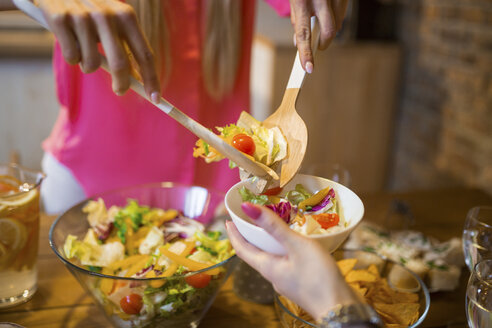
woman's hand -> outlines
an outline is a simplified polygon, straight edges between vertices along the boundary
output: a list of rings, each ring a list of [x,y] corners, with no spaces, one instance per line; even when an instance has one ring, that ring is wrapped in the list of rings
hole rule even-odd
[[[320,40],[318,48],[322,50],[328,47],[338,31],[341,29],[343,20],[347,9],[348,0],[290,0],[291,10],[291,21],[294,27],[295,33],[295,40],[300,56],[301,63],[306,72],[311,73],[313,69],[313,65],[314,61],[311,46],[311,35],[310,20],[311,16],[316,16],[319,22],[320,28]]]
[[[79,63],[85,73],[93,72],[101,65],[101,59],[98,50],[98,41],[102,44],[112,76],[112,87],[115,94],[122,95],[127,91],[130,85],[131,66],[129,56],[125,48],[126,43],[139,67],[147,95],[152,101],[157,102],[160,98],[160,90],[158,76],[156,70],[153,53],[138,24],[136,14],[131,6],[117,0],[36,0],[35,4],[42,10],[50,28],[58,40],[65,60],[71,64]]]
[[[281,294],[289,298],[307,311],[317,320],[338,304],[348,304],[357,302],[358,300],[344,280],[334,260],[329,253],[325,252],[318,243],[293,231],[272,211],[268,208],[247,203],[243,203],[242,208],[245,213],[283,245],[287,252],[287,256],[279,256],[264,252],[249,243],[241,236],[234,223],[230,222],[226,225],[230,240],[238,256],[254,268],[273,284],[274,288]]]

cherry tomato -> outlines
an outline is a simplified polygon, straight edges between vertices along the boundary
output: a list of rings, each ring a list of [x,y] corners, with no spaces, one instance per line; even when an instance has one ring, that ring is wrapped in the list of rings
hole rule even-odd
[[[323,229],[326,229],[335,226],[339,223],[339,218],[338,214],[334,213],[324,213],[320,214],[311,216],[320,224]]]
[[[250,136],[241,133],[234,136],[232,142],[233,147],[242,152],[251,156],[253,156],[254,155],[256,146],[252,138]]]
[[[128,314],[138,314],[142,308],[143,304],[142,298],[140,295],[136,294],[129,294],[131,295],[124,296],[120,301],[120,305],[123,311]]]
[[[281,192],[283,188],[282,189],[279,185],[278,187],[271,188],[266,190],[262,193],[262,195],[273,196],[277,195]]]
[[[191,276],[186,277],[185,279],[186,283],[195,288],[203,288],[207,286],[211,280],[211,276],[205,273],[198,273]]]

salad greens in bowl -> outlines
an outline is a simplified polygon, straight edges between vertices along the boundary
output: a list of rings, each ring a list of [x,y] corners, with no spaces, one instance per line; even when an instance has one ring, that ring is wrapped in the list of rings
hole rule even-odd
[[[163,182],[126,188],[102,194],[78,204],[60,216],[51,227],[49,236],[51,248],[93,298],[112,323],[118,327],[196,327],[212,303],[221,286],[229,276],[236,261],[236,256],[226,236],[224,224],[227,214],[222,210],[223,194],[200,187]]]
[[[226,194],[225,203],[227,209],[242,236],[251,243],[262,250],[279,255],[285,255],[285,250],[280,242],[276,240],[263,229],[259,227],[242,211],[241,205],[244,201],[268,207],[281,217],[285,223],[293,230],[317,241],[329,252],[333,252],[348,236],[362,219],[364,212],[363,203],[355,193],[343,185],[324,178],[308,175],[298,174],[282,189],[271,189],[261,194],[254,194],[254,178],[241,181],[232,187]]]

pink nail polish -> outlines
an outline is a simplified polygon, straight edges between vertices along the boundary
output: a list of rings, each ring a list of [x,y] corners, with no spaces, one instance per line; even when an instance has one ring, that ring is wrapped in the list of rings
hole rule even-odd
[[[151,99],[153,103],[158,104],[160,101],[160,96],[158,92],[153,92],[151,95]]]
[[[255,220],[260,216],[261,212],[261,211],[259,208],[252,204],[247,202],[243,203],[241,205],[242,210],[251,218]]]
[[[311,74],[313,70],[313,66],[312,62],[308,61],[305,66],[306,70],[307,73]]]

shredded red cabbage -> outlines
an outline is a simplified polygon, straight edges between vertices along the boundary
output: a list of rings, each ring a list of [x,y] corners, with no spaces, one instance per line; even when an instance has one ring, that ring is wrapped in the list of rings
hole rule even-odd
[[[146,268],[144,268],[135,274],[136,277],[139,278],[144,278],[146,273],[153,269],[154,267],[154,265],[153,264]],[[138,287],[142,284],[141,282],[133,281],[132,281],[129,286],[130,288],[134,288]]]
[[[290,222],[292,206],[291,206],[290,202],[281,202],[277,204],[272,204],[266,205],[264,205],[272,210],[283,219],[286,223]]]
[[[109,236],[113,228],[113,222],[108,223],[110,224],[98,224],[98,225],[94,227],[94,231],[95,231],[97,235],[99,240],[103,241],[107,239]]]
[[[148,267],[142,269],[134,275],[137,275],[135,276],[140,277],[146,274],[146,273],[154,268],[154,265],[153,264]]]
[[[320,210],[326,206],[330,202],[332,198],[335,198],[335,193],[333,188],[331,188],[328,193],[322,201],[318,204],[312,207],[311,211],[316,211]]]

